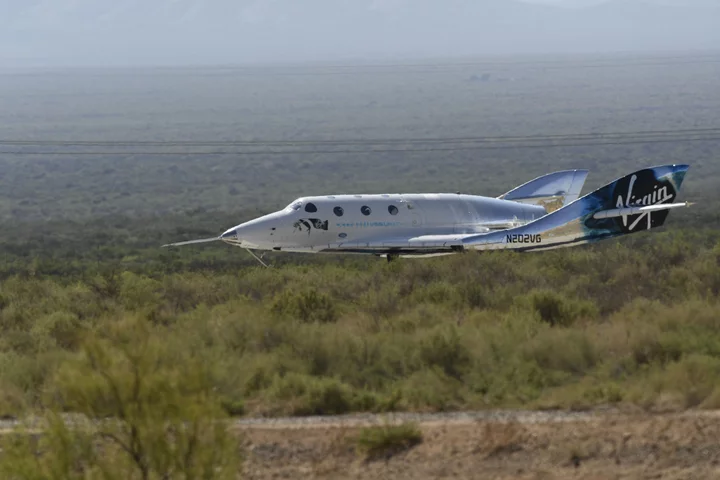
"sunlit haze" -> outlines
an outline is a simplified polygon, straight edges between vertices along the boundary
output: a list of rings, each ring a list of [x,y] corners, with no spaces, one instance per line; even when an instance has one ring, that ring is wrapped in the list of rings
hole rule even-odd
[[[357,59],[390,59],[446,56],[608,52],[699,51],[720,46],[720,4],[709,0],[448,0],[241,0],[198,0],[142,2],[138,0],[6,0],[0,4],[0,65],[141,65],[327,61],[341,61]]]

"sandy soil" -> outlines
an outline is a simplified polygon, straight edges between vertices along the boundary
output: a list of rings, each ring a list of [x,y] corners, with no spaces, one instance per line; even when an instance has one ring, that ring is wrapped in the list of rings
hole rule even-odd
[[[432,479],[438,478],[485,479],[720,479],[720,415],[715,412],[690,413],[681,414],[599,413],[590,415],[552,418],[547,421],[532,421],[532,417],[476,419],[450,418],[445,422],[434,417],[426,421],[421,416],[418,421],[425,438],[420,445],[386,459],[369,461],[356,451],[353,439],[363,422],[275,422],[271,424],[244,424],[236,427],[244,437],[248,453],[245,464],[245,478],[256,479],[308,478],[327,479]]]

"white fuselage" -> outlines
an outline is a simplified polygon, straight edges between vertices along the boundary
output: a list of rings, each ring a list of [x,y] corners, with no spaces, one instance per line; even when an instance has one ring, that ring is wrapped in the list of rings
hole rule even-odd
[[[241,224],[226,231],[221,237],[227,243],[250,249],[304,252],[335,251],[347,251],[370,240],[403,238],[412,236],[480,233],[527,223],[546,215],[546,210],[540,206],[486,197],[460,194],[376,194],[370,195],[346,195],[307,197],[298,199],[284,209]]]

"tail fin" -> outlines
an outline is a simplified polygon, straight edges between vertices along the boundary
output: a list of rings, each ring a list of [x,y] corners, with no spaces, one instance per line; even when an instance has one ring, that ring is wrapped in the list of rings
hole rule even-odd
[[[569,170],[551,173],[537,178],[517,187],[497,198],[502,199],[543,206],[549,213],[576,200],[579,196],[588,174],[588,170]]]
[[[502,248],[525,250],[537,250],[570,246],[604,239],[659,227],[665,223],[670,209],[687,206],[687,203],[674,203],[689,165],[667,165],[640,170],[619,179],[539,219],[524,226],[484,235],[480,235],[464,238],[463,243],[469,248],[480,250]]]

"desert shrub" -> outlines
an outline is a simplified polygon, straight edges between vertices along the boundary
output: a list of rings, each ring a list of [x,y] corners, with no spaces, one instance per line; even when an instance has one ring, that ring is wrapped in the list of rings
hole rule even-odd
[[[445,306],[424,303],[413,306],[408,306],[389,317],[375,320],[373,325],[373,329],[376,333],[389,330],[410,335],[416,332],[434,328],[443,323],[456,321],[464,314],[453,310]]]
[[[654,301],[638,299],[628,305],[612,317],[612,323],[623,325],[630,358],[638,365],[665,364],[677,361],[684,355],[695,353],[713,356],[720,356],[720,333],[718,333],[718,306],[694,300],[670,306]],[[617,338],[615,348],[623,348]]]
[[[676,337],[663,332],[656,326],[643,326],[636,329],[632,332],[629,341],[633,361],[638,365],[646,365],[656,363],[661,364],[665,364],[679,360],[682,355],[682,346],[680,340]]]
[[[452,410],[465,403],[465,388],[463,383],[446,375],[438,368],[430,368],[415,372],[402,382],[402,406],[414,410],[422,410],[445,411]]]
[[[238,398],[232,399],[226,398],[221,401],[221,406],[224,411],[230,416],[243,416],[246,412],[245,404],[244,400]]]
[[[536,362],[542,369],[556,370],[576,375],[582,375],[594,367],[599,359],[599,355],[591,341],[583,331],[546,329],[526,343],[524,350],[524,357],[528,360]]]
[[[476,280],[468,279],[456,287],[458,295],[464,304],[470,308],[484,308],[490,306],[492,301],[491,299],[492,295],[486,288],[486,287]]]
[[[331,354],[330,368],[331,372],[353,387],[363,389],[371,389],[375,391],[381,391],[398,378],[403,376],[408,369],[413,367],[408,362],[413,347],[412,343],[402,336],[395,334],[370,334],[366,335],[349,333],[345,335],[340,335],[334,340],[331,349],[327,351]]]
[[[470,353],[461,341],[460,332],[456,327],[451,325],[438,328],[425,337],[420,339],[418,352],[421,362],[428,367],[436,367],[441,369],[445,375],[454,378],[459,379],[470,364]]]
[[[570,380],[565,372],[557,373],[543,369],[534,362],[526,361],[514,356],[509,358],[504,362],[498,362],[495,370],[488,372],[482,372],[474,371],[465,377],[468,387],[481,395],[478,407],[493,406],[508,406],[512,407],[529,404],[538,399],[547,388],[557,386]]]
[[[0,382],[0,419],[15,418],[22,414],[28,408],[28,396],[17,387],[2,379]]]
[[[372,402],[364,395],[359,396],[347,385],[337,380],[329,378],[318,378],[303,374],[295,373],[289,373],[284,376],[276,376],[272,384],[264,393],[264,398],[272,411],[283,414],[304,416],[311,415],[334,415],[347,413],[354,409],[356,402],[365,403],[365,409],[372,409]]]
[[[0,381],[24,397],[25,403],[28,407],[38,405],[47,382],[59,367],[70,356],[65,352],[55,350],[36,353],[29,355],[22,354],[18,352],[6,352],[0,355]]]
[[[271,309],[276,315],[286,316],[291,318],[295,318],[304,322],[313,322],[328,323],[335,322],[339,316],[334,302],[328,295],[313,289],[304,291],[296,292],[288,290],[279,295],[273,302]]]
[[[583,391],[583,398],[593,405],[604,404],[613,404],[621,402],[624,397],[624,391],[617,383],[606,382],[587,387]]]
[[[577,383],[569,384],[549,391],[540,397],[537,401],[533,403],[534,407],[542,409],[557,409],[562,408],[566,409],[579,410],[589,409],[599,405],[608,405],[620,403],[626,399],[626,391],[621,385],[612,381],[586,378]]]
[[[41,351],[48,350],[56,346],[63,349],[70,350],[74,350],[78,348],[85,334],[86,328],[75,314],[59,311],[48,315],[38,318],[30,331]]]
[[[46,426],[38,441],[20,431],[4,443],[0,469],[8,478],[59,478],[86,478],[111,473],[132,479],[165,478],[234,478],[237,474],[237,442],[226,429],[219,399],[214,396],[213,385],[208,381],[207,366],[174,350],[158,333],[141,321],[126,319],[87,339],[79,356],[64,363],[54,377],[45,404],[53,407],[45,414]],[[83,415],[70,428],[58,414],[62,409]]]
[[[720,371],[720,359],[699,354],[690,354],[675,362],[664,365],[657,364],[650,368],[645,376],[630,384],[627,397],[629,401],[649,409],[668,410],[678,410],[700,406],[707,401],[706,405],[716,401],[713,396],[719,385]]]
[[[398,314],[402,309],[402,296],[395,285],[376,285],[358,298],[358,305],[374,319],[378,322],[386,320]]]
[[[450,304],[454,303],[458,295],[453,285],[446,282],[434,282],[414,290],[413,299],[414,303]]]
[[[172,312],[180,313],[191,310],[203,302],[204,298],[203,291],[206,287],[202,284],[202,280],[198,278],[193,278],[189,275],[172,275],[165,278],[162,284],[162,295]]]
[[[690,408],[702,404],[720,384],[720,359],[696,354],[692,354],[676,362],[668,365],[666,369],[658,371],[650,378],[651,388],[655,391],[662,393],[670,392],[680,394],[683,400],[682,408]]]
[[[134,274],[130,272],[125,272],[121,273],[120,292],[121,302],[126,310],[139,310],[145,308],[153,307],[161,303],[161,291],[162,285],[159,281],[143,276]],[[175,293],[171,291],[165,294],[169,296]]]
[[[702,402],[698,407],[702,409],[712,410],[716,410],[720,408],[720,386],[716,386],[712,391]]]
[[[597,316],[597,309],[592,302],[568,298],[552,291],[546,290],[537,290],[530,293],[528,298],[531,306],[538,314],[541,320],[552,326],[561,326],[565,327],[570,326],[579,318],[587,317],[590,318]]]
[[[423,435],[417,424],[411,423],[405,423],[398,425],[387,425],[362,428],[355,440],[357,449],[365,455],[367,460],[387,459],[414,447],[423,442]]]

